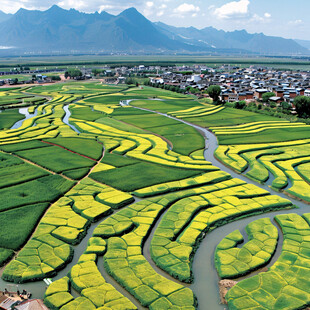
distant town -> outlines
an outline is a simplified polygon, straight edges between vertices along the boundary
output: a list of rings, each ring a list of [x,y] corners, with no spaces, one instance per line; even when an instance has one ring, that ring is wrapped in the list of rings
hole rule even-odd
[[[126,66],[120,67],[109,67],[109,66],[85,68],[85,67],[70,69],[63,68],[41,69],[33,69],[20,67],[9,71],[0,71],[0,86],[30,84],[35,83],[39,84],[55,82],[72,78],[76,80],[95,79],[99,79],[103,82],[109,84],[123,84],[127,83],[146,84],[163,87],[171,90],[189,94],[193,94],[199,97],[208,97],[206,90],[211,85],[218,85],[221,89],[220,99],[224,102],[246,101],[247,103],[255,101],[262,101],[264,94],[269,93],[268,101],[277,104],[284,102],[291,104],[297,96],[306,96],[310,97],[310,71],[290,70],[279,70],[270,68],[263,66],[254,65],[244,68],[227,64],[212,68],[203,65],[181,66],[146,66],[142,65],[130,67]],[[22,80],[12,77],[18,74],[21,75],[30,75]],[[70,75],[70,70],[76,71],[79,73]],[[1,80],[1,76],[7,77]]]

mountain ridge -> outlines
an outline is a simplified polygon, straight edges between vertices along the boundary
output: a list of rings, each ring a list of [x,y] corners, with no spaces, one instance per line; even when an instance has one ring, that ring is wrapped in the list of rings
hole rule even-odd
[[[12,46],[16,52],[49,52],[58,51],[67,52],[74,51],[94,53],[98,52],[109,53],[175,53],[236,54],[293,55],[301,55],[310,53],[310,51],[293,40],[267,36],[261,33],[251,34],[244,30],[239,30],[228,32],[210,27],[199,29],[192,27],[178,27],[170,26],[160,22],[154,23],[149,20],[133,7],[127,9],[117,15],[113,15],[106,12],[84,13],[74,9],[67,10],[55,5],[44,11],[20,9],[14,14],[6,14],[0,11],[0,46]]]

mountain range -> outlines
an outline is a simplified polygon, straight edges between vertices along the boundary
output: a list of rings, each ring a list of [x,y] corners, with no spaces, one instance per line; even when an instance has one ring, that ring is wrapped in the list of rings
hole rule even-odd
[[[250,34],[244,30],[228,32],[210,27],[199,29],[192,27],[173,27],[160,22],[154,23],[146,18],[134,8],[130,8],[115,16],[105,12],[83,13],[74,9],[66,10],[56,5],[45,11],[21,9],[14,14],[6,14],[0,11],[0,47],[11,47],[10,53],[66,53],[70,52],[89,53],[116,53],[139,54],[189,53],[210,54],[249,54],[272,55],[306,55],[310,54],[306,41],[300,42],[279,37],[273,37],[262,34]]]

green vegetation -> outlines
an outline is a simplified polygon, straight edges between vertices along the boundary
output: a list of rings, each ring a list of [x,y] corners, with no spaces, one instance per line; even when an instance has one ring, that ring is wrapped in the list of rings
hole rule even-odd
[[[220,94],[221,94],[221,90],[220,86],[216,85],[212,85],[208,87],[207,92],[209,95],[213,100],[213,102],[218,102]]]
[[[199,171],[192,170],[171,168],[149,163],[144,163],[139,163],[133,164],[126,166],[120,167],[116,170],[110,170],[99,172],[92,173],[90,177],[99,182],[104,183],[119,189],[127,192],[136,190],[146,186],[149,186],[165,182],[177,180],[185,178],[199,174]]]
[[[310,98],[306,96],[299,96],[294,99],[294,104],[296,108],[296,111],[301,118],[309,118],[310,116]]]
[[[145,87],[104,85],[99,80],[84,82],[70,81],[49,85],[0,90],[0,103],[3,107],[28,105],[33,116],[16,129],[2,129],[0,133],[0,223],[3,229],[0,234],[0,263],[4,264],[19,250],[14,260],[10,261],[4,269],[2,279],[13,282],[28,282],[54,276],[72,260],[75,246],[81,242],[94,222],[101,221],[96,227],[92,226],[93,236],[85,243],[85,251],[75,262],[67,276],[53,282],[46,291],[45,302],[51,309],[71,310],[76,309],[136,309],[129,299],[116,290],[112,281],[107,283],[97,264],[104,262],[104,269],[143,306],[153,310],[178,309],[194,310],[197,305],[196,298],[191,289],[158,274],[158,270],[143,254],[145,242],[151,233],[150,255],[155,264],[173,277],[184,282],[193,282],[192,260],[202,238],[211,231],[230,222],[257,214],[295,207],[291,202],[230,176],[204,159],[205,139],[197,130],[181,121],[191,122],[212,129],[221,144],[215,155],[226,164],[239,172],[247,171],[247,177],[262,183],[274,176],[273,187],[305,200],[309,199],[309,129],[305,123],[293,123],[270,116],[223,106],[209,105],[210,101],[182,94],[179,89],[171,87],[171,91],[153,87]],[[249,224],[247,231],[250,240],[241,247],[236,247],[243,239],[240,233],[235,232],[220,243],[216,253],[216,262],[221,276],[238,277],[262,266],[271,259],[276,246],[277,232],[270,220],[264,219]],[[270,285],[269,278],[261,283],[269,294],[282,294],[280,303],[285,303],[291,290],[303,308],[308,300],[299,290],[300,275],[307,269],[307,226],[301,224],[298,234],[293,230],[302,222],[297,216],[284,221],[285,243],[278,273],[284,272],[281,266],[293,261],[294,268],[278,277],[292,280],[290,288],[280,287],[281,280]],[[238,287],[231,289],[229,303],[234,306],[245,296]],[[262,290],[248,293],[247,306],[266,298]],[[67,122],[67,108],[71,111],[70,127]],[[286,247],[289,239],[295,241]]]
[[[285,190],[289,194],[306,201],[310,201],[309,189],[310,191],[308,174],[302,166],[310,161],[309,154],[310,150],[309,145],[309,139],[293,141],[264,144],[237,145],[225,146],[219,146],[215,154],[218,159],[239,172],[243,172],[250,164],[251,170],[245,175],[254,180],[263,183],[269,179],[269,173],[275,177],[272,183],[272,187],[277,190],[281,190],[287,186],[290,180],[293,185]],[[298,169],[301,164],[301,170]]]
[[[54,146],[49,147],[16,152],[17,155],[41,166],[51,171],[59,173],[68,170],[85,167],[92,167],[95,163],[91,160],[71,152],[69,152],[60,147]]]
[[[20,114],[19,111],[15,110],[5,110],[7,111],[2,111],[2,113],[0,115],[0,130],[11,128],[17,121],[24,119],[24,115]]]
[[[151,243],[151,255],[155,263],[161,268],[180,281],[189,282],[193,281],[191,266],[193,256],[203,235],[213,229],[240,218],[273,210],[293,207],[290,202],[277,196],[271,196],[265,191],[248,184],[244,184],[241,180],[233,179],[213,185],[208,185],[201,188],[194,189],[195,195],[182,199],[173,204],[163,218],[155,232],[154,236]],[[243,270],[238,269],[239,273]]]
[[[0,243],[4,248],[14,250],[19,250],[20,248],[25,242],[29,237],[41,217],[48,207],[48,203],[41,203],[37,204],[29,205],[6,211],[0,213],[0,223],[1,227],[0,236]],[[14,225],[11,224],[14,223]]]
[[[309,282],[309,254],[308,241],[310,233],[309,220],[309,214],[305,214],[304,218],[296,214],[290,214],[286,215],[279,215],[275,218],[281,227],[284,237],[282,252],[277,262],[270,268],[268,272],[264,272],[250,278],[241,281],[229,291],[226,297],[230,309],[247,309],[250,307],[262,308],[275,310],[282,309],[302,309],[308,306],[310,301]]]
[[[241,247],[243,248],[237,248],[237,245],[242,243],[244,240],[242,235],[239,230],[234,231],[222,240],[217,247],[215,253],[215,265],[218,271],[219,275],[222,279],[233,278],[237,278],[267,264],[270,260],[275,252],[278,238],[278,232],[275,226],[272,225],[269,218],[264,218],[255,221],[246,226],[246,231],[249,241]]]
[[[0,189],[0,211],[10,210],[11,209],[31,204],[45,202],[54,201],[62,195],[72,187],[74,183],[61,177],[57,175],[52,175],[45,177],[41,178],[31,181],[17,185],[12,186]]]
[[[78,154],[80,154],[91,158],[92,159],[98,160],[101,158],[102,154],[102,150],[103,148],[101,144],[100,144],[95,140],[90,139],[72,138],[54,138],[56,139],[51,139],[45,140],[48,142],[52,144],[56,144],[57,146],[61,146],[66,149],[70,150]]]
[[[7,263],[14,255],[14,251],[9,249],[1,248],[0,249],[0,265],[1,267]]]

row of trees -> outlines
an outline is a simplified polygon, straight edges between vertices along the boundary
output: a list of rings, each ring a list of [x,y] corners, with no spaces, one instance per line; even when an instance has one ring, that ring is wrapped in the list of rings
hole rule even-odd
[[[238,109],[241,109],[258,113],[287,119],[291,121],[301,121],[310,124],[310,97],[300,96],[295,98],[294,103],[296,108],[297,116],[292,114],[292,107],[289,103],[283,102],[277,106],[276,104],[264,105],[261,103],[252,102],[248,104],[244,101],[239,101],[232,103],[227,103],[224,105]]]
[[[151,83],[150,80],[148,80],[144,82],[144,85],[153,87],[158,88],[159,88],[172,91],[179,93],[185,93],[186,91],[186,89],[182,89],[178,86],[171,85],[167,85],[158,83]]]
[[[202,91],[196,88],[190,87],[192,86],[188,86],[184,89],[182,89],[178,86],[174,85],[168,85],[157,83],[152,83],[148,80],[144,82],[144,85],[168,90],[173,91],[179,93],[183,93],[200,94],[203,92]],[[212,85],[206,91],[213,100],[214,103],[216,104],[220,103],[219,97],[221,93],[221,89],[220,86],[216,85]],[[128,81],[130,81],[130,78],[128,78]],[[127,78],[126,80],[126,84],[127,82]]]

